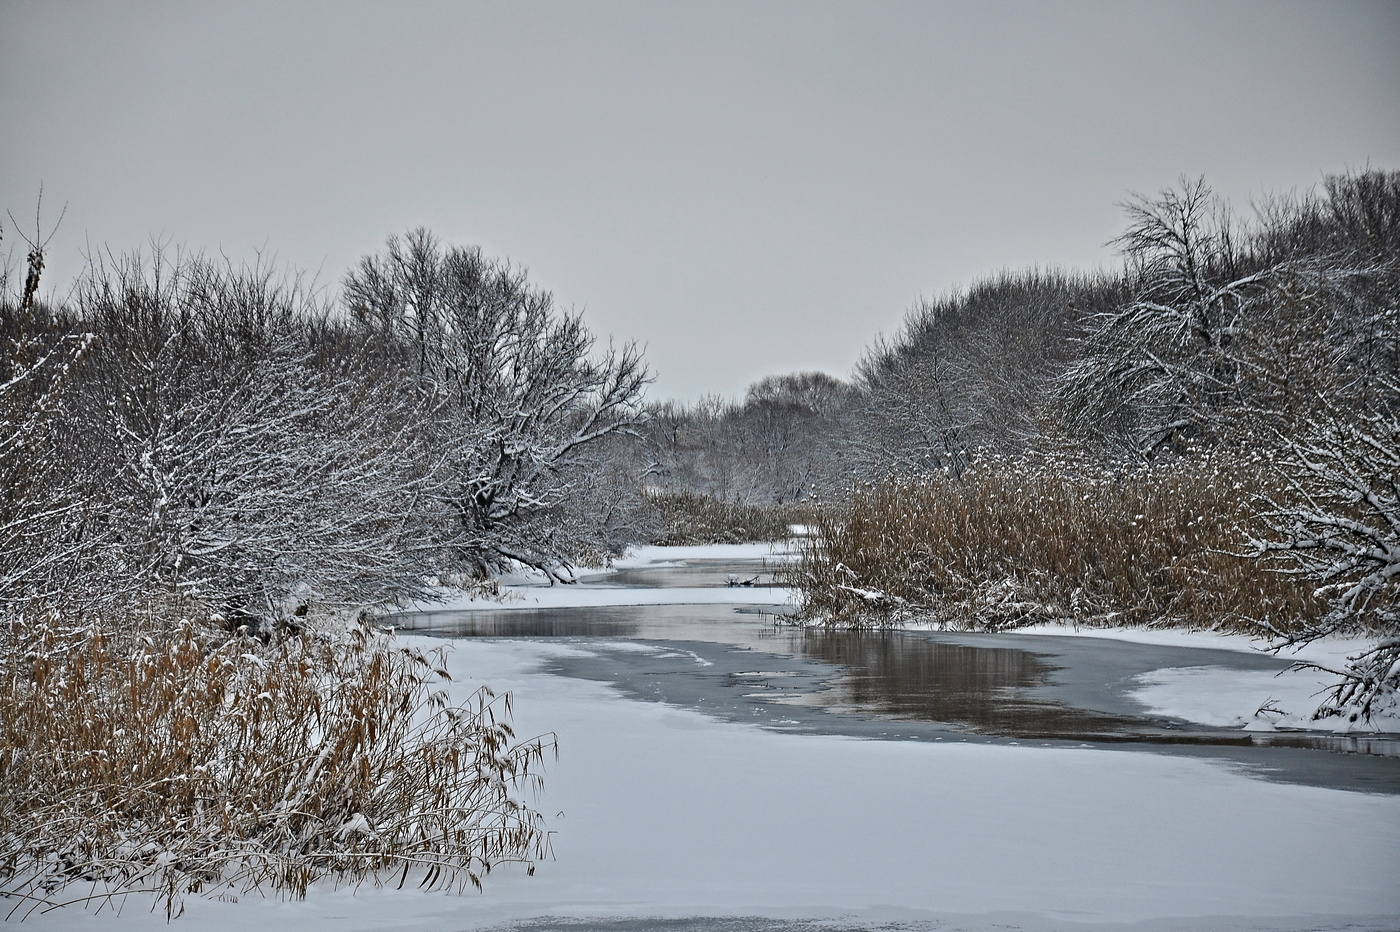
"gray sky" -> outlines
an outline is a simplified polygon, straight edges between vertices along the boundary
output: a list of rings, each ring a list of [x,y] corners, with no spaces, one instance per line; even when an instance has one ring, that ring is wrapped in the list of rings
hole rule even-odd
[[[895,330],[911,302],[1005,267],[1109,264],[1126,192],[1149,192],[1199,173],[1240,206],[1266,192],[1307,187],[1345,167],[1400,168],[1400,3],[488,3],[0,3],[0,204],[30,226],[41,181],[49,221],[66,201],[68,214],[51,247],[49,285],[71,282],[90,247],[126,251],[158,239],[242,259],[263,250],[335,287],[357,257],[414,224],[521,264],[564,305],[582,308],[595,333],[646,343],[659,398],[739,393],[759,376],[815,368],[845,375],[876,332]]]

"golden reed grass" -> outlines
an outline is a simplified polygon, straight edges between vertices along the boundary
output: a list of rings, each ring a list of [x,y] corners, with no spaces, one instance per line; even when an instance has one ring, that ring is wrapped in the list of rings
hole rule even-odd
[[[339,882],[410,880],[429,886],[477,885],[495,863],[542,858],[549,849],[540,816],[518,799],[535,781],[551,739],[517,742],[507,721],[509,704],[485,690],[456,705],[439,686],[447,676],[440,657],[394,646],[389,637],[361,626],[338,638],[297,635],[270,647],[247,637],[204,637],[190,621],[162,633],[112,632],[110,626],[66,626],[62,617],[34,623],[10,619],[0,677],[0,897],[11,900],[10,918],[73,903],[104,905],[130,893],[150,893],[174,917],[185,893],[230,897],[258,888],[298,897],[319,877],[331,875]]]
[[[1284,629],[1323,610],[1307,583],[1241,556],[1262,470],[1255,464],[1228,466],[1205,457],[1131,471],[1117,471],[1071,462],[979,459],[962,476],[890,481],[856,488],[847,506],[825,511],[815,522],[819,532],[786,579],[801,592],[801,615],[808,620],[852,624],[888,624],[918,615],[953,628],[993,629],[1053,620],[1089,625],[1157,625],[1260,632],[1262,622]]]
[[[806,503],[760,504],[721,499],[701,493],[686,491],[663,491],[648,496],[650,504],[660,518],[661,530],[652,543],[682,545],[786,540],[790,524],[807,524],[814,514],[812,507]]]

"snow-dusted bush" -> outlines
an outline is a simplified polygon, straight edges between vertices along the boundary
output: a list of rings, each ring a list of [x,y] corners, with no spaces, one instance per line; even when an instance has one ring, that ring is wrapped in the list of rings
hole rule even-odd
[[[81,531],[88,509],[71,471],[65,468],[60,404],[72,367],[91,347],[92,335],[77,333],[44,341],[18,327],[5,326],[10,331],[0,356],[0,606],[54,595],[85,580],[91,546]],[[0,303],[0,323],[13,323],[17,308]]]
[[[432,502],[406,427],[413,419],[412,405],[354,370],[353,355],[318,359],[315,332],[327,311],[296,282],[259,267],[238,268],[190,255],[145,258],[136,255],[94,264],[78,284],[71,305],[72,326],[92,334],[92,348],[63,396],[61,458],[89,513],[81,534],[87,562],[102,574],[96,593],[69,590],[68,599],[87,595],[120,606],[132,599],[163,603],[178,615],[179,603],[192,602],[224,617],[231,627],[286,619],[309,603],[371,604],[422,594],[422,575],[433,566],[421,531]]]
[[[534,785],[550,739],[517,742],[506,720],[510,703],[483,690],[456,702],[439,687],[446,676],[439,657],[395,646],[390,638],[361,627],[338,639],[297,636],[270,646],[249,638],[203,637],[194,623],[142,635],[130,619],[116,624],[56,615],[37,620],[9,615],[0,658],[0,881],[0,899],[14,918],[62,904],[98,905],[127,894],[154,894],[173,916],[185,894],[234,895],[256,889],[298,897],[320,876],[351,883],[408,879],[429,886],[479,886],[481,876],[501,861],[531,861],[547,853],[549,836],[520,795]]]

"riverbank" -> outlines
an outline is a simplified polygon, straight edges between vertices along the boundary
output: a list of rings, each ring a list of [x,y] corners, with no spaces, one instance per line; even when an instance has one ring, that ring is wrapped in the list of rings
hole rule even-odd
[[[1133,696],[1151,713],[1213,727],[1238,727],[1259,732],[1284,730],[1366,734],[1400,733],[1400,709],[1391,708],[1368,721],[1353,722],[1338,716],[1313,719],[1326,691],[1338,681],[1349,658],[1374,643],[1374,639],[1331,637],[1276,652],[1268,640],[1236,632],[1091,625],[1055,622],[1018,627],[1004,635],[1098,638],[1171,648],[1233,651],[1257,656],[1266,655],[1315,668],[1286,671],[1279,669],[1245,671],[1215,665],[1167,666],[1141,673],[1133,687]],[[636,547],[606,569],[581,569],[577,574],[587,585],[551,585],[543,575],[523,573],[502,578],[502,600],[485,599],[470,593],[445,593],[442,602],[415,606],[415,610],[433,617],[460,612],[527,611],[569,608],[587,609],[652,605],[717,605],[743,603],[776,611],[794,605],[799,593],[773,583],[774,573],[798,558],[799,542],[764,544]],[[682,585],[647,587],[623,584],[622,579],[650,579],[648,571],[690,567]],[[729,586],[731,575],[748,582],[752,574],[730,572],[745,565],[761,567],[763,586]],[[906,631],[938,631],[942,628],[928,621],[910,620],[897,627]]]

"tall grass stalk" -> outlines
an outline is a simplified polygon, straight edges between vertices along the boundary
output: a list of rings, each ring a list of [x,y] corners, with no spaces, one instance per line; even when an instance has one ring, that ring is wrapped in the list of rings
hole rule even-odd
[[[893,623],[922,616],[954,629],[997,629],[1050,620],[1087,625],[1178,626],[1263,633],[1261,624],[1283,629],[1323,609],[1307,584],[1238,555],[1264,471],[1255,464],[1197,458],[1129,471],[1107,469],[1070,461],[1045,460],[1034,463],[983,458],[961,475],[892,481],[855,488],[847,506],[822,513],[814,522],[819,532],[785,579],[801,592],[800,617],[810,621],[861,625]]]
[[[782,541],[788,538],[791,524],[807,524],[814,515],[814,507],[807,503],[753,503],[723,499],[701,493],[686,491],[663,491],[648,495],[650,506],[658,515],[661,529],[652,542],[657,544],[678,545]]]
[[[551,738],[517,742],[508,721],[509,699],[483,689],[459,705],[441,687],[448,676],[438,655],[398,647],[384,634],[359,626],[343,637],[300,635],[270,646],[246,637],[205,638],[191,621],[157,634],[52,617],[9,620],[0,673],[0,898],[9,899],[12,918],[70,903],[105,905],[131,893],[153,894],[169,916],[178,915],[184,894],[235,896],[257,888],[299,898],[321,876],[352,883],[414,880],[429,887],[477,885],[496,863],[544,857],[550,845],[540,817],[519,798],[536,784]]]

